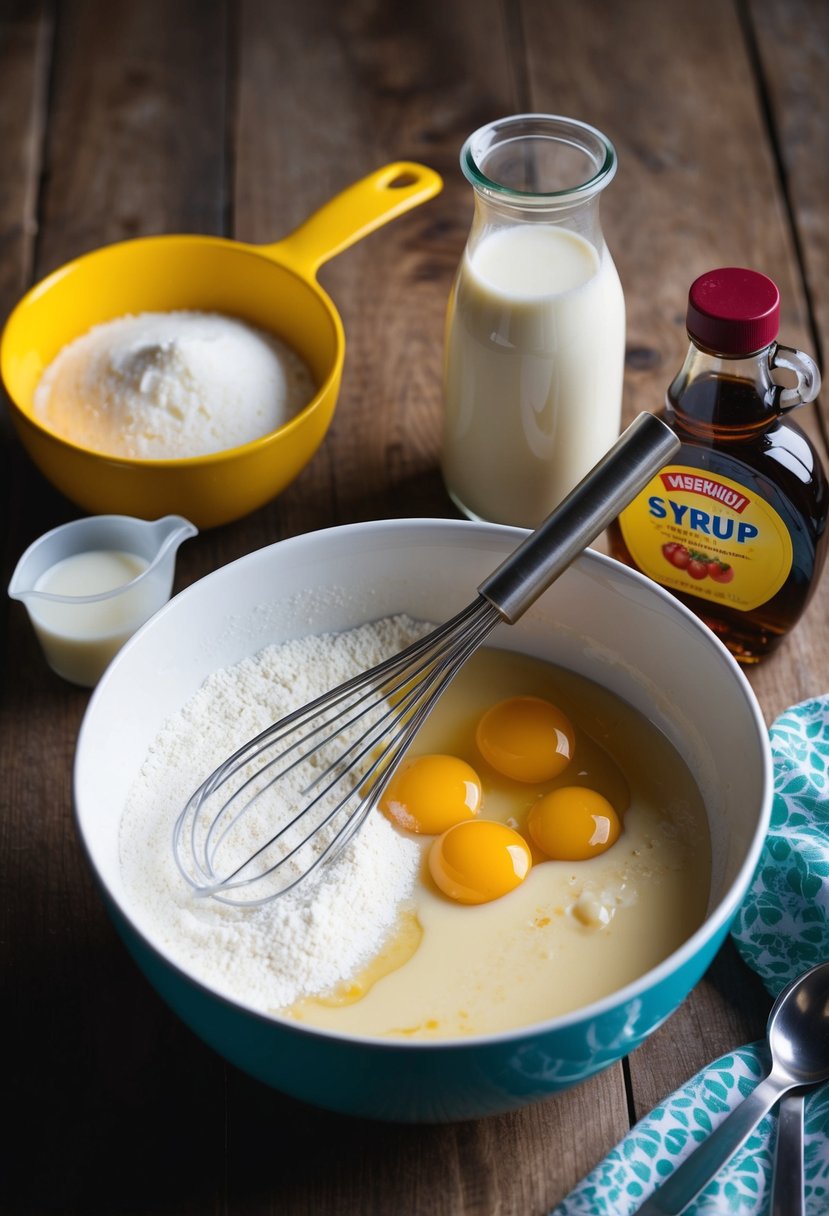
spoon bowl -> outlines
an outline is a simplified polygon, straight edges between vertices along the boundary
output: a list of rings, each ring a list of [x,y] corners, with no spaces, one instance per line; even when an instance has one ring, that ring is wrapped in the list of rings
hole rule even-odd
[[[779,994],[769,1017],[767,1035],[775,1071],[783,1078],[788,1078],[791,1087],[816,1084],[829,1079],[829,960],[814,967],[795,979]]]

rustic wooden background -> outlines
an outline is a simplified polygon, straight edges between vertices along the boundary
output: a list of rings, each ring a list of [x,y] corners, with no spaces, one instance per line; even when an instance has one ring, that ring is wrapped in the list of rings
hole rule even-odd
[[[280,237],[349,182],[387,161],[412,157],[434,166],[446,179],[442,196],[367,239],[325,267],[321,277],[343,316],[349,343],[343,389],[332,430],[314,461],[284,495],[249,518],[187,542],[178,566],[181,586],[245,552],[304,530],[374,517],[454,514],[438,473],[442,326],[449,285],[468,230],[472,198],[456,164],[463,138],[483,121],[533,109],[580,116],[605,130],[617,146],[621,169],[603,201],[603,223],[626,290],[629,340],[625,413],[656,408],[685,348],[684,304],[691,278],[715,264],[749,264],[774,276],[783,295],[782,340],[823,358],[829,336],[829,4],[818,0],[470,0],[224,0],[0,0],[0,311],[3,316],[32,282],[73,256],[116,239],[170,231],[221,233],[260,243]],[[70,780],[74,742],[88,696],[46,670],[21,607],[2,598],[3,664],[0,715],[0,911],[5,1039],[4,1102],[13,1131],[3,1137],[0,1200],[3,1216],[45,1212],[353,1216],[377,1213],[524,1216],[548,1211],[638,1118],[709,1059],[762,1033],[769,1003],[761,986],[728,946],[681,1010],[630,1059],[561,1098],[509,1116],[453,1126],[413,1128],[367,1124],[312,1110],[257,1085],[205,1049],[156,998],[116,941],[81,856],[71,821]],[[24,454],[2,409],[0,475],[6,581],[25,546],[41,532],[80,513],[41,479]],[[797,631],[751,679],[769,722],[787,705],[829,688],[829,623],[825,580]],[[827,408],[803,409],[800,419],[826,454]]]

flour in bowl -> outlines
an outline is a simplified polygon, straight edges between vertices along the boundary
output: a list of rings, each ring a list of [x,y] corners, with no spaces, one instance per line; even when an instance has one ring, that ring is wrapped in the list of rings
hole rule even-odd
[[[418,843],[403,836],[379,813],[373,813],[341,855],[318,871],[319,877],[259,907],[235,907],[195,896],[176,868],[171,845],[174,820],[193,791],[226,755],[289,711],[407,645],[426,630],[407,617],[395,617],[364,625],[339,635],[310,636],[272,646],[237,665],[213,673],[190,701],[161,728],[132,787],[122,819],[120,842],[122,874],[129,907],[138,925],[162,945],[180,966],[227,996],[267,1012],[279,1010],[306,996],[325,994],[353,975],[382,947],[411,897],[422,857]]]
[[[209,454],[248,443],[282,426],[311,400],[316,390],[309,370],[299,355],[280,340],[237,319],[214,313],[174,311],[125,316],[96,326],[63,348],[45,371],[33,397],[36,415],[52,430],[72,442],[109,455],[141,459],[189,458]]]

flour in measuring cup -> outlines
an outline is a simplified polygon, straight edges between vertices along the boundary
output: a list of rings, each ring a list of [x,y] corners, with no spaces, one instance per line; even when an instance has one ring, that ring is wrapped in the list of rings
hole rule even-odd
[[[260,907],[235,907],[194,896],[175,866],[171,842],[174,821],[191,793],[225,756],[283,715],[358,672],[372,666],[423,634],[425,627],[403,616],[367,624],[339,635],[311,636],[272,646],[234,666],[214,672],[195,695],[159,732],[129,793],[121,824],[120,851],[126,904],[139,927],[160,944],[180,967],[230,998],[266,1011],[278,1011],[304,996],[324,994],[351,977],[383,946],[413,890],[422,854],[417,843],[404,837],[379,813],[371,814],[360,832],[335,861],[319,870],[319,877]]]
[[[174,311],[123,316],[97,325],[61,349],[42,375],[33,397],[37,417],[62,437],[95,451],[136,459],[192,458],[244,445],[281,427],[312,399],[316,390],[311,373],[299,354],[279,339],[236,318],[215,313]]]

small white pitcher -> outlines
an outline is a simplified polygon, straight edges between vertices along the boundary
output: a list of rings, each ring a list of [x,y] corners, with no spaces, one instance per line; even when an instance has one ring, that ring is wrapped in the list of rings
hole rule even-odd
[[[19,560],[8,588],[9,596],[24,603],[46,659],[53,671],[73,683],[93,688],[112,658],[130,636],[170,598],[177,549],[184,540],[197,534],[198,529],[182,516],[170,515],[152,522],[121,515],[98,515],[77,520],[53,529],[31,544]],[[71,582],[71,592],[66,589],[66,577]]]

